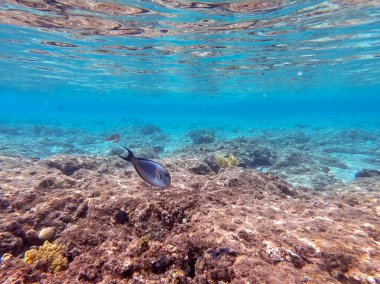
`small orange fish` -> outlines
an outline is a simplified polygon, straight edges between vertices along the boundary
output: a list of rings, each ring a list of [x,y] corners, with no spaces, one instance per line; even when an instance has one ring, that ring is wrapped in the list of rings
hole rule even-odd
[[[120,134],[117,133],[113,135],[106,138],[105,141],[111,141],[116,143],[120,141]]]

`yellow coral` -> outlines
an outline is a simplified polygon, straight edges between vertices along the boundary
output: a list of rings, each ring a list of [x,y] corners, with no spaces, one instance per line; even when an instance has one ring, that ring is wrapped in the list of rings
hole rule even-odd
[[[148,236],[144,235],[145,236],[142,236],[139,240],[138,244],[140,248],[145,250],[148,249],[149,245],[149,240]]]
[[[33,264],[39,262],[42,268],[46,268],[50,272],[59,272],[67,268],[68,264],[67,258],[63,256],[62,251],[63,246],[57,243],[50,243],[49,241],[45,241],[44,244],[37,249],[32,249],[26,252],[24,260],[27,264]]]
[[[173,276],[173,279],[172,283],[175,284],[184,283],[184,279],[186,279],[186,277],[184,271],[177,269],[179,270],[175,270],[172,276]]]
[[[223,168],[237,166],[239,163],[239,159],[235,156],[231,154],[229,155],[217,155],[215,158],[216,163],[221,167]]]

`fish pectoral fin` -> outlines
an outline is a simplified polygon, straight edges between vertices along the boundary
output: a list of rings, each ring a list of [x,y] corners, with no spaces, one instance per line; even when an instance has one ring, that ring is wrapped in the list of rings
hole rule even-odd
[[[160,173],[157,169],[156,172],[156,176],[158,180],[162,180],[162,178]]]

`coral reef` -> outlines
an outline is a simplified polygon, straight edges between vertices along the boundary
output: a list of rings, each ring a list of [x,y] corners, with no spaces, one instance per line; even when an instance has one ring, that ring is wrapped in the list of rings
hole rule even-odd
[[[218,155],[215,157],[215,161],[220,167],[224,168],[229,167],[233,167],[238,166],[239,163],[239,159],[235,156],[231,154],[229,155]]]
[[[202,129],[197,129],[189,132],[188,135],[192,140],[193,144],[200,144],[213,143],[215,140],[215,136],[214,132]]]
[[[160,133],[162,130],[158,127],[154,125],[145,125],[147,126],[143,126],[140,130],[141,134],[144,135],[152,135],[158,133]]]
[[[152,149],[155,154],[159,154],[163,152],[164,152],[164,147],[160,145],[154,145],[152,148]]]
[[[254,138],[244,137],[235,138],[230,140],[219,140],[213,143],[211,147],[206,145],[200,149],[198,145],[193,145],[184,149],[179,150],[178,153],[185,155],[194,157],[190,169],[195,173],[201,175],[212,175],[219,172],[220,168],[213,157],[226,155],[224,153],[230,153],[239,158],[238,167],[251,168],[265,172],[271,172],[281,177],[293,185],[299,187],[305,186],[319,190],[327,190],[334,187],[339,186],[353,179],[358,170],[352,160],[353,156],[348,159],[346,151],[342,157],[337,152],[327,153],[324,151],[333,144],[340,145],[339,134],[333,139],[329,136],[330,141],[326,144],[319,145],[324,138],[314,139],[302,132],[295,131],[294,133],[268,133]],[[375,166],[377,162],[374,158],[377,154],[372,151],[368,156],[372,157],[368,162]],[[364,139],[360,139],[355,136],[355,141],[361,145],[369,142]],[[361,151],[352,146],[351,153]],[[363,162],[358,159],[355,161],[361,166]],[[363,154],[360,154],[360,159]]]
[[[93,165],[76,171],[68,177],[59,169],[49,166],[46,162],[2,156],[2,168],[0,175],[3,208],[0,212],[0,231],[2,260],[0,264],[0,282],[83,283],[94,282],[117,283],[280,283],[376,283],[380,281],[379,229],[380,225],[380,177],[363,178],[331,191],[320,192],[304,188],[296,189],[271,173],[261,173],[248,168],[229,167],[209,175],[197,175],[187,168],[193,161],[180,158],[168,158],[161,161],[172,173],[173,185],[165,190],[157,190],[141,182],[136,173],[129,167],[121,167],[112,159],[92,158]],[[64,259],[56,262],[35,262],[31,255],[37,255],[53,246],[56,254],[67,257],[68,267],[59,273],[52,273],[66,266]],[[41,245],[36,233],[47,227],[54,227],[56,244],[46,243],[37,250],[28,251],[32,245]],[[44,179],[58,180],[68,178],[74,181],[66,186],[52,185],[45,188],[39,186]],[[27,257],[33,265],[26,263],[22,258],[25,252]],[[74,160],[78,157],[66,156],[64,161]],[[211,164],[204,162],[211,170]]]
[[[202,175],[212,175],[218,173],[220,168],[213,157],[230,153],[239,158],[238,167],[251,168],[265,172],[271,172],[281,177],[295,186],[304,186],[320,190],[326,190],[354,179],[361,169],[377,170],[380,166],[380,135],[379,130],[367,131],[358,128],[314,127],[306,125],[283,129],[268,130],[264,129],[251,131],[245,128],[242,136],[236,134],[222,132],[221,128],[216,128],[212,131],[204,129],[195,129],[183,126],[164,132],[159,126],[139,123],[112,129],[112,132],[107,128],[96,133],[73,128],[40,126],[36,125],[1,126],[0,153],[13,156],[21,155],[37,160],[45,157],[44,161],[51,167],[61,170],[67,177],[81,169],[93,170],[99,167],[105,172],[112,173],[112,168],[100,161],[96,165],[87,157],[82,154],[101,156],[108,161],[111,143],[104,142],[104,133],[110,132],[117,133],[122,137],[126,137],[125,146],[131,147],[138,156],[153,159],[167,156],[176,155],[193,159],[193,165],[187,168],[193,168],[193,172]],[[53,186],[69,187],[69,179],[63,181],[52,178],[41,181],[40,187],[47,189]],[[65,155],[60,157],[59,153],[73,154],[77,157],[66,161]],[[120,167],[125,167],[124,163],[114,160],[113,165]],[[220,138],[215,140],[215,131],[220,131]],[[194,136],[189,142],[188,135]],[[12,146],[8,145],[8,141],[12,141]]]
[[[210,175],[215,173],[212,169],[207,163],[201,162],[196,162],[190,166],[189,169],[192,172],[198,175]]]
[[[371,177],[380,176],[380,171],[378,170],[371,170],[365,169],[363,170],[362,170],[355,174],[355,177],[358,178],[366,178]]]
[[[37,268],[54,273],[62,271],[68,267],[68,262],[67,258],[63,256],[62,251],[62,245],[55,243],[50,243],[49,241],[45,241],[43,245],[37,249],[32,249],[25,252],[25,256],[24,260],[27,264],[31,265],[35,264]]]
[[[88,169],[92,169],[94,167],[94,163],[87,157],[79,157],[72,159],[68,159],[67,157],[63,156],[54,156],[56,157],[50,159],[46,159],[46,162],[49,167],[58,169],[59,170],[65,175],[70,176],[80,169],[84,168]]]
[[[106,138],[105,137],[105,141],[111,141],[116,143],[120,141],[121,137],[120,134],[116,133],[117,134],[114,134]]]

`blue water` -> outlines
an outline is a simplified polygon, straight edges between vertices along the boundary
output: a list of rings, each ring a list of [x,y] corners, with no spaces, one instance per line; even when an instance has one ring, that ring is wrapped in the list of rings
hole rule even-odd
[[[115,133],[127,133],[128,137],[121,140],[126,145],[138,136],[138,127],[150,124],[160,127],[168,138],[163,156],[172,156],[193,144],[186,134],[193,129],[212,129],[216,134],[217,142],[230,141],[238,137],[266,137],[265,145],[280,149],[288,134],[303,133],[312,139],[304,153],[312,152],[321,159],[328,153],[346,164],[348,169],[331,168],[331,173],[344,182],[353,180],[356,172],[364,168],[380,169],[380,4],[374,0],[354,4],[349,1],[306,1],[266,2],[267,7],[239,5],[243,1],[227,2],[212,1],[205,3],[185,1],[164,2],[158,1],[107,1],[119,5],[103,10],[94,6],[63,1],[57,4],[37,0],[34,5],[24,1],[3,1],[0,10],[0,154],[43,158],[59,154],[108,155],[111,145],[103,139]],[[127,6],[147,10],[131,13],[120,9]],[[344,152],[325,149],[331,142],[331,147],[337,147],[337,140]],[[34,127],[45,127],[52,132],[34,133]],[[66,134],[56,135],[52,129],[62,129]],[[149,148],[151,137],[143,137]],[[43,136],[48,136],[48,142],[41,143]],[[349,140],[345,138],[350,131],[354,133]],[[329,137],[334,137],[334,144]]]

